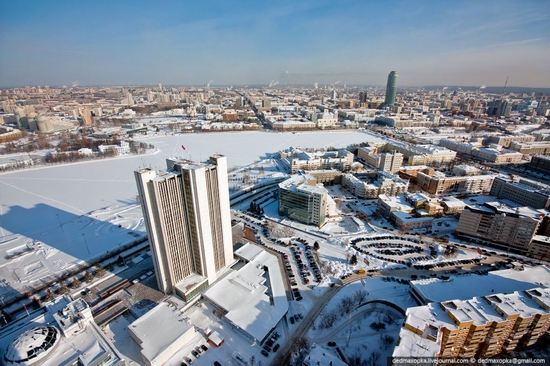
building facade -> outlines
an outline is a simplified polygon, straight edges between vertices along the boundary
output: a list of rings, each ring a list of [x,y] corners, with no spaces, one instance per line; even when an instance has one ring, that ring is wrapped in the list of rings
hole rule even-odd
[[[391,71],[388,77],[386,89],[385,101],[384,103],[386,107],[390,107],[391,109],[395,103],[396,93],[397,83],[397,79],[398,75],[397,71]]]
[[[505,198],[519,204],[524,205],[538,209],[542,208],[547,209],[550,207],[550,186],[523,178],[517,177],[498,176],[494,180],[490,191],[490,195],[500,198]]]
[[[209,164],[197,164],[187,161],[179,161],[167,159],[167,171],[158,174],[154,169],[144,168],[134,171],[152,255],[159,289],[166,293],[176,293],[186,300],[196,295],[217,278],[217,273],[233,261],[233,252],[226,157],[222,155],[215,155],[210,158]]]
[[[327,199],[328,193],[322,184],[316,184],[316,178],[311,180],[304,176],[296,176],[286,180],[279,184],[279,214],[300,222],[307,224],[311,224],[320,227],[324,225],[326,216],[327,206]]]
[[[450,358],[492,357],[504,352],[510,352],[519,347],[527,347],[533,345],[550,328],[550,291],[546,288],[535,288],[524,291],[507,294],[495,294],[464,300],[450,300],[407,309],[404,324],[392,357],[414,356]],[[416,349],[415,344],[423,344],[420,354],[410,353]]]
[[[460,236],[467,238],[477,238],[492,242],[505,249],[521,254],[529,254],[529,250],[530,244],[538,229],[544,215],[528,208],[511,208],[501,203],[496,202],[492,202],[481,205],[468,205],[462,212],[457,226],[456,233]]]
[[[380,154],[380,163],[378,167],[379,170],[386,171],[395,174],[399,169],[402,165],[403,161],[403,154],[394,151],[386,153]]]

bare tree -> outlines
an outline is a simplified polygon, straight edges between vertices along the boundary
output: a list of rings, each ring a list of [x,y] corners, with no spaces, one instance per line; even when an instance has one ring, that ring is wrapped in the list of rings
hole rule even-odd
[[[63,283],[59,286],[61,287],[57,290],[58,294],[63,294],[61,295],[68,294],[70,291],[68,287],[65,283]]]
[[[71,282],[71,287],[74,289],[76,289],[80,287],[81,285],[81,281],[75,276],[73,279],[72,284]]]
[[[368,365],[368,361],[362,359],[361,354],[362,353],[356,353],[351,356],[347,357],[347,364],[350,366],[366,366]]]
[[[379,361],[381,356],[380,352],[376,351],[374,351],[371,355],[368,361],[369,361],[370,365],[375,366],[379,365]]]
[[[395,319],[394,318],[391,314],[387,313],[384,315],[384,319],[383,319],[386,324],[391,325],[393,324]]]
[[[264,225],[265,229],[266,227],[267,232],[273,236],[275,236],[276,226],[277,226],[273,221],[267,220]]]
[[[331,328],[334,324],[339,318],[339,314],[337,311],[333,310],[331,311],[323,311],[320,315],[319,320],[320,318],[319,328],[322,329],[326,329]]]
[[[345,297],[341,299],[339,309],[340,307],[341,311],[347,314],[351,313],[355,308],[355,303],[352,297]]]
[[[355,301],[356,306],[360,306],[365,300],[367,295],[367,292],[361,288],[354,293],[353,297],[354,303]]]
[[[99,278],[104,276],[106,271],[105,270],[101,265],[102,264],[98,263],[95,266],[95,276]]]
[[[91,283],[93,280],[93,276],[89,271],[85,271],[85,274],[84,279],[86,283]]]
[[[54,299],[55,297],[54,293],[49,289],[47,289],[46,292],[45,299],[46,301],[50,301]]]
[[[386,350],[391,346],[395,339],[391,336],[386,334],[381,334],[380,337],[380,341],[381,347],[385,350]]]

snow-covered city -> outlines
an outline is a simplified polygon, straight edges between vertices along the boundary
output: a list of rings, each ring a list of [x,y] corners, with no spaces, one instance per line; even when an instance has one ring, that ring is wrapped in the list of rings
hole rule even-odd
[[[0,18],[0,366],[354,366],[467,364],[506,365],[550,363],[550,46],[550,3],[546,0],[497,0],[456,2],[423,0],[259,2],[255,1],[56,1],[23,0],[3,2]]]

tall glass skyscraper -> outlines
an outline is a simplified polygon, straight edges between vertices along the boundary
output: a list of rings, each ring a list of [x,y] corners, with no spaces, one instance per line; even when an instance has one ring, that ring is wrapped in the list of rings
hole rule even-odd
[[[397,79],[398,75],[397,71],[391,71],[388,77],[387,85],[386,90],[385,101],[384,103],[386,107],[393,107],[395,100],[396,95]]]

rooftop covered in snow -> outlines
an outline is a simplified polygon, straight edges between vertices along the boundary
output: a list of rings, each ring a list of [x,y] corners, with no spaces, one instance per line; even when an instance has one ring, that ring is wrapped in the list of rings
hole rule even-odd
[[[411,283],[411,290],[417,299],[423,301],[424,304],[431,302],[440,302],[452,299],[465,300],[470,299],[476,296],[483,296],[493,293],[510,293],[514,291],[522,291],[541,286],[548,287],[550,284],[550,270],[545,266],[529,267],[522,271],[510,269],[489,272],[487,276],[473,274],[458,276],[453,276],[451,280],[443,280],[435,278],[413,281]]]
[[[250,262],[237,271],[231,273],[215,284],[204,294],[205,298],[227,312],[225,316],[230,322],[244,331],[252,338],[261,342],[274,329],[281,319],[288,312],[289,306],[277,257],[263,250],[258,255],[252,256]],[[248,246],[256,247],[252,244],[246,244],[238,250],[245,256],[256,251]]]

